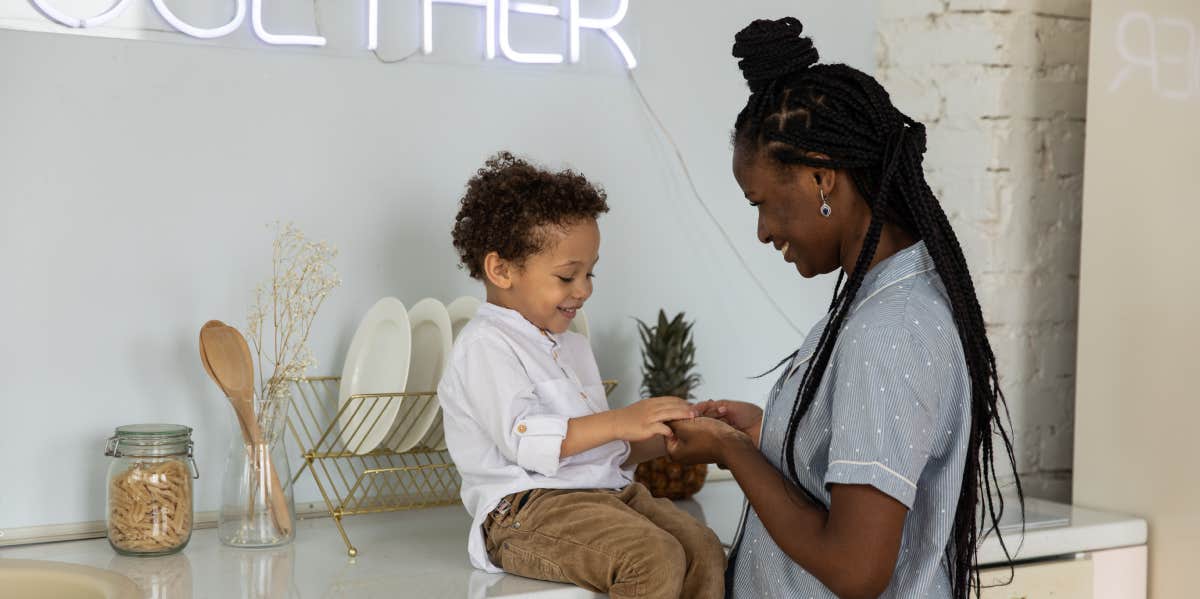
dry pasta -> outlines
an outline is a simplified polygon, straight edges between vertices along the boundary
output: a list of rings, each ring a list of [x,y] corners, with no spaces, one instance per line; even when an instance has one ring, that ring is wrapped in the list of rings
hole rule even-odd
[[[192,526],[191,477],[187,467],[177,459],[159,462],[140,462],[112,479],[109,491],[109,525],[108,533],[110,541],[118,549],[138,553],[166,551],[182,546],[190,536]]]

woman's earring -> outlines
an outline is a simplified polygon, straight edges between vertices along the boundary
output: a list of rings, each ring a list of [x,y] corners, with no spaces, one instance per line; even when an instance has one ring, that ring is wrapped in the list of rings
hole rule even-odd
[[[827,218],[831,216],[832,211],[831,207],[828,203],[825,195],[823,190],[819,186],[818,189],[821,200],[820,212],[822,216]]]

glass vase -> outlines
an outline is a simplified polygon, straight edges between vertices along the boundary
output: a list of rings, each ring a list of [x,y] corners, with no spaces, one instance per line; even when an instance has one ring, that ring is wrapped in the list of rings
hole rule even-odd
[[[263,400],[255,399],[255,422],[243,427],[233,410],[229,410],[232,433],[222,483],[222,500],[218,522],[219,541],[228,546],[248,548],[280,546],[293,541],[295,532],[295,510],[289,459],[285,441],[287,416],[291,400],[290,391],[285,385]]]

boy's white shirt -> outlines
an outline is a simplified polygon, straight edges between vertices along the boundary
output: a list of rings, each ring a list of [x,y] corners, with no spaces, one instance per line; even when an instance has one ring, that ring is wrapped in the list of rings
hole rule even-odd
[[[448,449],[462,478],[461,497],[473,520],[467,543],[472,566],[488,572],[501,572],[487,557],[481,526],[503,497],[516,492],[538,488],[569,489],[619,489],[631,483],[633,468],[621,468],[631,452],[628,442],[614,441],[570,457],[559,458],[569,419],[609,410],[603,386],[587,337],[571,332],[556,335],[543,332],[515,311],[486,302],[460,333],[438,389]]]

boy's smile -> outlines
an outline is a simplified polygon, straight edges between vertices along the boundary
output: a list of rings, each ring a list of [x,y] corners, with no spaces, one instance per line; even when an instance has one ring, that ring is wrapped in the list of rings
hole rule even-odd
[[[564,333],[593,291],[592,272],[599,258],[600,235],[596,219],[585,218],[565,225],[546,225],[535,233],[543,236],[543,250],[529,256],[519,265],[497,258],[495,266],[486,268],[488,277],[488,301],[517,311],[538,328],[556,334]]]

